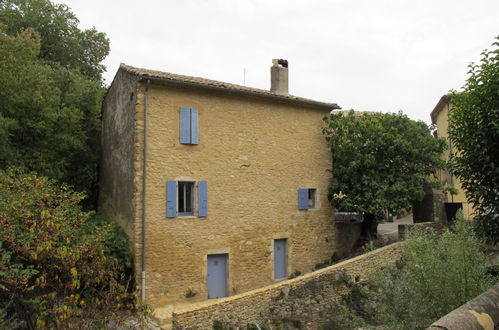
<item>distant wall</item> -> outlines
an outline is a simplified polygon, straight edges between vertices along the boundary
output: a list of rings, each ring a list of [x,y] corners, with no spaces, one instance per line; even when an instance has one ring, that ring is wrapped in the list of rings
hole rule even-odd
[[[208,329],[212,327],[214,321],[217,320],[228,326],[235,327],[242,327],[252,323],[261,325],[272,321],[277,322],[285,320],[299,320],[303,328],[310,328],[319,324],[322,319],[325,323],[336,312],[333,308],[336,301],[341,297],[341,293],[345,287],[345,277],[349,277],[355,280],[363,277],[371,271],[382,266],[395,263],[400,257],[400,243],[396,243],[349,260],[297,278],[227,298],[207,302],[201,307],[194,309],[173,312],[173,329]]]
[[[410,236],[410,232],[414,230],[433,230],[437,232],[437,233],[441,233],[443,229],[444,228],[442,224],[437,223],[433,222],[421,222],[423,223],[409,224],[399,224],[398,227],[399,239],[402,241],[408,239]]]
[[[429,222],[433,222],[445,225],[447,222],[446,214],[445,213],[444,202],[446,202],[446,195],[440,190],[432,189],[429,185],[425,185],[425,195],[422,201],[414,202],[413,209],[413,218],[415,223]]]

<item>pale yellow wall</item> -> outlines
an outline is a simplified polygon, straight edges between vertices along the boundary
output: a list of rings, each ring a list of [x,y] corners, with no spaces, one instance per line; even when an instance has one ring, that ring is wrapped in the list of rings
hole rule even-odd
[[[327,190],[330,178],[331,156],[321,132],[322,118],[329,111],[258,98],[187,88],[152,85],[149,90],[147,210],[147,254],[146,297],[148,302],[154,306],[183,301],[195,301],[207,299],[206,280],[206,256],[212,253],[229,253],[229,295],[239,293],[273,283],[273,239],[288,238],[288,275],[295,271],[308,272],[317,264],[328,260],[335,250],[342,250],[335,243],[335,230],[331,207],[327,199]],[[166,218],[166,181],[183,178],[208,181],[208,217]],[[197,108],[199,112],[199,145],[183,145],[179,143],[179,107]],[[297,188],[318,188],[318,208],[314,210],[298,211]],[[136,209],[140,210],[141,182],[141,153],[137,151],[136,166]],[[141,119],[143,111],[143,87],[136,109],[136,117]],[[137,128],[136,145],[141,150],[141,126]],[[136,257],[140,256],[140,235],[136,233]],[[190,288],[198,294],[189,300],[183,296]],[[136,216],[136,228],[140,229],[140,212]]]
[[[449,193],[447,193],[447,202],[457,202],[463,204],[463,212],[465,219],[471,219],[473,216],[473,210],[472,205],[468,202],[463,189],[461,185],[461,181],[456,176],[452,176],[448,171],[441,171],[440,176],[441,182],[445,184],[452,184],[458,191],[458,195],[452,195]],[[444,154],[445,159],[449,161],[449,156],[451,152],[455,152],[455,148],[453,148],[452,143],[448,137],[449,111],[452,111],[452,105],[448,103],[444,104],[440,111],[437,113],[436,122],[438,137],[445,138],[448,144],[447,149]]]

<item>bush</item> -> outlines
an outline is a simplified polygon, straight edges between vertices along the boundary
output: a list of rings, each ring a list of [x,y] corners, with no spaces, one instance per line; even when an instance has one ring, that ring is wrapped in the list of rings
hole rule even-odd
[[[94,214],[86,221],[84,230],[90,233],[101,228],[106,228],[106,234],[104,238],[105,253],[106,257],[113,258],[122,268],[127,277],[133,280],[133,260],[132,247],[127,236],[122,229],[122,228],[113,222],[111,222],[103,216],[99,214]]]
[[[371,276],[369,297],[376,309],[376,318],[375,323],[383,324],[389,328],[400,329],[414,329],[425,328],[436,320],[490,288],[497,280],[487,274],[485,263],[485,256],[480,249],[482,242],[476,235],[470,224],[462,219],[462,215],[452,229],[445,230],[440,237],[430,231],[411,233],[411,239],[403,244],[401,262],[398,266],[380,270]]]
[[[79,204],[84,196],[71,190],[65,186],[57,186],[49,179],[32,174],[23,173],[18,170],[11,169],[6,171],[0,171],[0,250],[0,306],[21,323],[21,327],[33,329],[41,327],[58,328],[81,327],[84,322],[87,326],[99,319],[99,315],[112,317],[113,313],[124,307],[132,309],[136,306],[133,294],[128,293],[126,283],[122,276],[122,267],[110,253],[110,249],[105,245],[111,232],[110,225],[97,225],[90,222],[94,214],[90,212],[83,212]]]

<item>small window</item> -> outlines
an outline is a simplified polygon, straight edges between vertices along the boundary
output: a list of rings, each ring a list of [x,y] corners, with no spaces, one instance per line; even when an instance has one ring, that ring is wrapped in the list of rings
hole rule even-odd
[[[191,108],[179,108],[180,114],[180,135],[179,139],[181,144],[186,144],[197,145],[199,140],[198,135],[198,110]]]
[[[194,182],[178,182],[178,214],[181,216],[190,215],[194,214],[193,204],[194,206]]]
[[[312,209],[316,208],[316,197],[317,193],[315,188],[300,188],[302,189],[298,189],[298,209],[301,210],[305,210]]]
[[[166,218],[174,218],[178,216],[192,216],[196,215],[200,217],[208,217],[208,183],[204,181],[195,182],[191,181],[167,181],[166,188]]]
[[[310,209],[315,208],[316,194],[316,190],[314,189],[308,189],[308,208]]]

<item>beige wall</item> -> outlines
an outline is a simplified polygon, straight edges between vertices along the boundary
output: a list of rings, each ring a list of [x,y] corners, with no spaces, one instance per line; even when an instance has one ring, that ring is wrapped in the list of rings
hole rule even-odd
[[[456,176],[452,176],[448,171],[444,171],[442,170],[440,174],[440,179],[443,184],[452,184],[458,191],[458,195],[452,195],[449,193],[447,193],[447,202],[457,202],[463,204],[463,211],[465,219],[471,219],[473,211],[472,205],[467,201],[464,191],[461,185],[461,181]],[[442,107],[438,113],[437,113],[435,125],[436,125],[438,137],[445,138],[448,144],[448,147],[444,154],[445,159],[449,161],[449,156],[451,152],[455,152],[451,142],[448,137],[449,112],[452,108],[452,104],[446,103]]]
[[[207,300],[206,277],[207,254],[229,253],[228,290],[231,295],[273,283],[273,239],[288,239],[288,275],[295,271],[308,272],[317,264],[328,260],[335,251],[342,251],[342,247],[335,245],[335,230],[331,207],[327,199],[327,189],[330,176],[331,156],[321,132],[322,118],[328,111],[284,103],[197,89],[152,85],[148,92],[147,228],[146,291],[147,301],[154,306],[185,301]],[[166,181],[180,179],[208,182],[208,218],[188,217],[166,218]],[[199,110],[199,145],[183,145],[179,143],[179,107],[191,107]],[[141,124],[136,129],[136,218],[136,259],[140,260],[140,241],[141,151],[142,147]],[[316,188],[318,192],[317,210],[298,211],[297,188]],[[144,91],[142,86],[136,110],[136,118],[142,118]],[[196,292],[196,296],[187,300],[185,296],[189,289]]]

